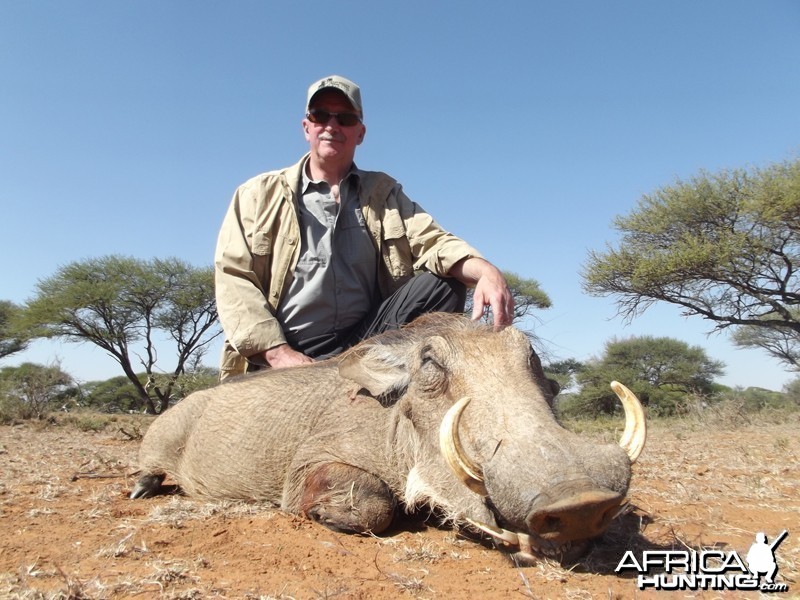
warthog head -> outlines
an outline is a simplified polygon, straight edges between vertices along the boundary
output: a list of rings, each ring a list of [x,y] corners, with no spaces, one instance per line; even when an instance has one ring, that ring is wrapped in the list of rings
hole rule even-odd
[[[428,504],[443,509],[451,520],[485,531],[526,561],[543,554],[571,561],[585,550],[590,540],[602,534],[624,507],[633,464],[645,443],[645,419],[640,403],[622,384],[611,384],[625,407],[627,423],[619,445],[598,445],[562,428],[552,412],[552,401],[557,389],[546,377],[526,335],[511,326],[499,333],[457,317],[431,314],[397,333],[384,334],[359,345],[340,359],[339,374],[360,384],[387,405],[393,404],[397,414],[390,437],[405,490],[401,497],[408,507]]]

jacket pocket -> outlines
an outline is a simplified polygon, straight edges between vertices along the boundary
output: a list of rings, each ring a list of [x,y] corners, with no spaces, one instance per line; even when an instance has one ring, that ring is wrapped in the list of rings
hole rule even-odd
[[[388,208],[384,214],[383,223],[383,258],[391,278],[396,284],[413,275],[413,259],[410,245],[403,220],[398,211],[393,208]]]
[[[386,240],[385,251],[385,257],[388,261],[389,270],[393,280],[398,281],[406,278],[410,278],[413,274],[413,264],[409,244],[407,238],[397,238],[399,239]]]
[[[253,237],[253,243],[252,250],[254,254],[261,256],[266,256],[272,254],[273,240],[270,232],[262,231],[256,231]]]
[[[233,348],[227,340],[225,340],[220,367],[220,381],[230,377],[243,374],[246,372],[247,363],[246,359]]]

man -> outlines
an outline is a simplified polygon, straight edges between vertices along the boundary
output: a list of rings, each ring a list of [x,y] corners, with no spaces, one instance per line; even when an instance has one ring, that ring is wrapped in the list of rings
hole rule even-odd
[[[359,86],[344,77],[330,75],[309,87],[303,130],[311,151],[294,166],[254,177],[237,188],[221,228],[215,258],[217,308],[226,337],[220,378],[268,366],[275,368],[295,366],[338,353],[373,334],[402,325],[426,311],[464,311],[465,286],[475,286],[473,319],[480,318],[486,306],[492,308],[495,329],[511,324],[514,303],[502,273],[473,248],[445,230],[405,195],[397,181],[382,172],[361,171],[354,163],[355,148],[363,142],[366,132]]]

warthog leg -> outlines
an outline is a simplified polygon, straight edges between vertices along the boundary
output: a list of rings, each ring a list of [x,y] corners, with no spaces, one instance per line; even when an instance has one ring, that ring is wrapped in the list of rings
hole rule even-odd
[[[309,518],[337,531],[361,533],[378,533],[386,529],[392,521],[395,505],[394,497],[386,484],[379,478],[356,467],[341,463],[326,463],[313,468],[306,477],[300,505],[300,512]]]

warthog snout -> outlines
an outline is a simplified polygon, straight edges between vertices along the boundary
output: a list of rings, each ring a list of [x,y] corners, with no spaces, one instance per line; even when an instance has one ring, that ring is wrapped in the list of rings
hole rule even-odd
[[[597,537],[605,531],[610,523],[616,517],[625,495],[587,484],[585,490],[575,491],[574,482],[566,482],[555,486],[540,496],[526,519],[527,529],[543,540],[554,543],[560,543]],[[558,499],[550,502],[550,498]]]
[[[475,461],[462,443],[460,429],[465,428],[467,441],[475,430],[487,435],[486,420],[471,428],[460,423],[471,400],[466,396],[452,405],[443,418],[439,432],[440,450],[446,463],[463,484],[485,500],[492,508],[494,524],[467,518],[472,526],[490,535],[514,552],[517,559],[527,562],[542,554],[567,559],[578,556],[591,540],[603,534],[613,520],[623,512],[631,466],[641,453],[646,437],[646,422],[641,402],[623,385],[613,381],[611,386],[622,402],[626,418],[626,426],[617,446],[595,446],[554,423],[548,429],[540,426],[544,419],[524,421],[530,430],[538,433],[526,437],[523,427],[524,409],[520,409],[504,422],[489,460]],[[528,463],[529,455],[546,457],[544,461]]]

